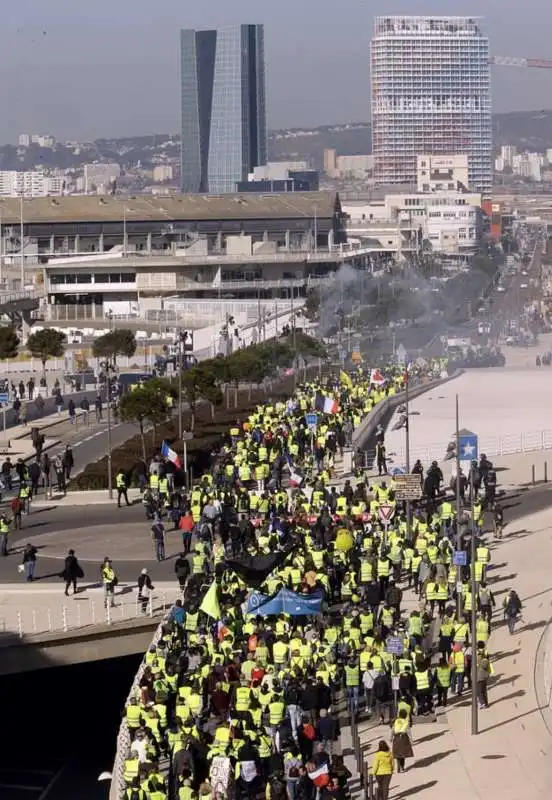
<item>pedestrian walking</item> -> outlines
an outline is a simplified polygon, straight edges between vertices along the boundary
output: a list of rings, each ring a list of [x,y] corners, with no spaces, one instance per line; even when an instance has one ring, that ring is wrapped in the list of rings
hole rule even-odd
[[[88,399],[86,396],[81,400],[80,407],[83,413],[83,421],[84,425],[89,425],[89,420],[90,404]]]
[[[0,552],[2,556],[8,556],[9,550],[8,546],[9,526],[9,522],[6,516],[3,513],[0,517]]]
[[[158,515],[154,520],[152,527],[151,525],[152,538],[155,548],[155,556],[158,562],[165,560],[165,531],[163,523]]]
[[[62,459],[62,465],[64,470],[66,481],[70,480],[72,470],[74,466],[74,459],[73,452],[71,446],[67,443]]]
[[[24,508],[24,504],[19,497],[14,497],[12,500],[10,505],[13,516],[14,528],[16,530],[21,530],[22,524],[22,515]]]
[[[491,676],[492,672],[491,664],[489,659],[484,652],[477,652],[477,696],[480,710],[489,708],[488,693],[488,682]]]
[[[182,552],[175,561],[174,570],[181,590],[184,591],[190,572],[190,565],[186,556],[186,552]]]
[[[65,469],[64,471],[63,462],[60,456],[57,454],[53,462],[53,465],[56,475],[57,490],[66,495]]]
[[[65,560],[64,568],[61,575],[65,582],[65,595],[68,596],[70,586],[73,586],[73,595],[76,595],[78,591],[77,584],[78,579],[82,579],[84,577],[84,573],[75,555],[75,551],[70,549]]]
[[[28,583],[33,581],[36,567],[37,555],[37,548],[30,543],[27,543],[24,550],[22,564],[19,566],[23,568],[21,570],[25,575],[25,579]]]
[[[410,735],[410,722],[408,713],[404,708],[399,711],[398,717],[394,720],[392,728],[392,753],[393,757],[397,762],[397,772],[405,772],[405,759],[413,757],[413,750]]]
[[[69,419],[71,424],[75,424],[76,416],[76,409],[75,404],[72,398],[71,398],[68,403],[67,407]]]
[[[104,589],[104,604],[106,608],[115,606],[115,601],[114,597],[115,593],[115,588],[118,582],[118,579],[110,559],[106,558],[102,566],[101,573],[102,581]]]
[[[123,469],[120,469],[117,474],[115,480],[117,491],[117,504],[120,509],[121,505],[121,498],[124,498],[127,506],[131,505],[130,504],[128,499],[127,488],[127,481],[125,473]]]
[[[515,590],[509,590],[507,595],[504,599],[503,604],[504,616],[506,619],[508,628],[510,635],[513,635],[516,621],[520,614],[522,609],[522,605],[520,599]]]
[[[377,785],[377,800],[388,800],[391,778],[393,774],[393,757],[388,745],[384,740],[380,740],[371,769],[371,774],[375,777]]]
[[[143,613],[146,613],[154,587],[149,576],[147,568],[143,568],[137,580],[138,590],[138,600],[141,605],[141,609]]]

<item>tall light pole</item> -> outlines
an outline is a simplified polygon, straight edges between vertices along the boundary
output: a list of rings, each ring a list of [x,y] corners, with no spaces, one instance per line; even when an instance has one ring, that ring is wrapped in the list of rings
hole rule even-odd
[[[410,434],[409,421],[410,417],[409,412],[409,374],[408,363],[405,366],[405,400],[406,412],[405,435],[405,466],[407,475],[410,475]],[[410,542],[411,536],[411,505],[410,500],[406,500],[406,522],[407,538]]]
[[[3,283],[3,277],[4,255],[3,227],[3,209],[0,208],[0,285],[4,284]]]
[[[108,473],[108,496],[111,501],[113,498],[112,463],[112,451],[111,428],[111,410],[110,406],[111,396],[111,389],[110,376],[111,364],[107,359],[105,363],[106,377],[107,405],[107,451]]]
[[[127,210],[125,205],[123,208],[123,257],[126,257],[127,251]]]
[[[472,463],[470,466],[470,490],[471,512],[471,534],[470,561],[471,579],[470,588],[472,601],[471,618],[471,641],[472,651],[471,674],[472,691],[471,704],[471,735],[478,735],[478,709],[477,686],[477,675],[478,671],[477,660],[477,640],[476,636],[477,614],[477,586],[475,573],[476,551],[476,524],[474,518],[474,467]]]
[[[20,197],[20,269],[21,291],[24,291],[25,281],[25,266],[24,243],[24,208],[23,206],[24,190],[23,188]]]
[[[460,470],[460,454],[459,397],[456,393],[455,405],[456,425],[456,550],[459,551],[462,549],[461,525],[462,511],[461,503]],[[460,592],[457,591],[457,619],[460,619],[462,610],[462,598]],[[462,566],[458,565],[457,570],[462,570]],[[457,584],[459,583],[458,579],[460,575],[457,575]]]

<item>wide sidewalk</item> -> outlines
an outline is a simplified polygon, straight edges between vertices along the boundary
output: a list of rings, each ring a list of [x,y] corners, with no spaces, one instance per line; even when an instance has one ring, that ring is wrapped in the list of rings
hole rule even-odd
[[[414,759],[407,762],[407,773],[393,776],[390,798],[397,800],[419,794],[426,800],[442,800],[446,793],[453,791],[455,796],[493,800],[546,800],[551,797],[552,773],[552,739],[540,713],[535,688],[535,664],[538,644],[551,616],[552,592],[548,559],[543,557],[552,544],[552,511],[547,510],[520,518],[506,528],[506,537],[500,542],[492,542],[492,568],[488,574],[497,604],[489,647],[496,672],[489,689],[490,708],[479,712],[479,735],[471,736],[471,695],[467,692],[460,702],[453,701],[446,713],[440,713],[435,723],[413,725]],[[523,601],[523,618],[513,636],[509,635],[502,618],[501,605],[508,588],[515,588]],[[368,727],[365,722],[360,728],[366,758],[371,764],[379,739],[389,739],[389,727]]]
[[[158,616],[171,607],[181,595],[176,581],[156,583],[151,600],[145,613],[138,601],[137,582],[122,582],[116,587],[114,608],[105,609],[104,592],[99,577],[98,564],[98,580],[91,575],[79,582],[77,595],[64,596],[64,581],[60,578],[58,585],[54,584],[26,583],[22,574],[19,583],[2,584],[0,594],[0,631],[23,635],[84,628],[100,624],[114,624],[149,615]],[[17,570],[14,562],[14,581],[17,575]],[[137,578],[140,569],[137,564]]]

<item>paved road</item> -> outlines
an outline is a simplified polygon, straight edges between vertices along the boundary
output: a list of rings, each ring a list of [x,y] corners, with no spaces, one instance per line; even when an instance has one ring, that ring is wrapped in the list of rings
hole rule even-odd
[[[10,543],[13,552],[6,558],[0,559],[0,582],[13,583],[19,579],[16,566],[20,560],[20,552],[29,539],[39,548],[36,576],[40,583],[58,583],[62,560],[68,548],[74,548],[82,563],[86,578],[84,584],[97,582],[99,575],[99,566],[104,556],[109,555],[113,558],[120,580],[130,582],[136,580],[141,568],[147,566],[154,581],[174,581],[173,559],[180,550],[180,533],[171,531],[167,535],[167,560],[161,564],[155,561],[150,535],[150,523],[146,520],[141,504],[118,509],[114,503],[109,505],[48,507],[31,510],[31,514],[24,518],[24,530],[11,534]],[[511,522],[523,515],[547,508],[552,500],[552,484],[512,493],[508,496],[505,506],[507,522]]]

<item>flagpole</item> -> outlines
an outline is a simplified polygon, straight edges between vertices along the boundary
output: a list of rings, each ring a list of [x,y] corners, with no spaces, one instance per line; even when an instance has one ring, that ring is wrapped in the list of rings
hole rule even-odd
[[[407,474],[410,475],[410,440],[409,417],[409,374],[408,365],[406,365],[405,376],[405,398],[406,414],[405,437],[406,435],[405,446],[406,450],[405,455],[406,464],[405,465]],[[411,542],[411,502],[407,498],[406,505],[406,536],[408,541]]]
[[[459,422],[459,397],[456,393],[456,485],[456,551],[462,550],[461,527],[461,502],[460,479],[460,445]],[[457,619],[460,620],[462,608],[462,598],[460,592],[457,591],[457,600],[456,607]],[[456,583],[458,584],[461,573],[462,567],[460,564],[457,568],[458,571]]]

